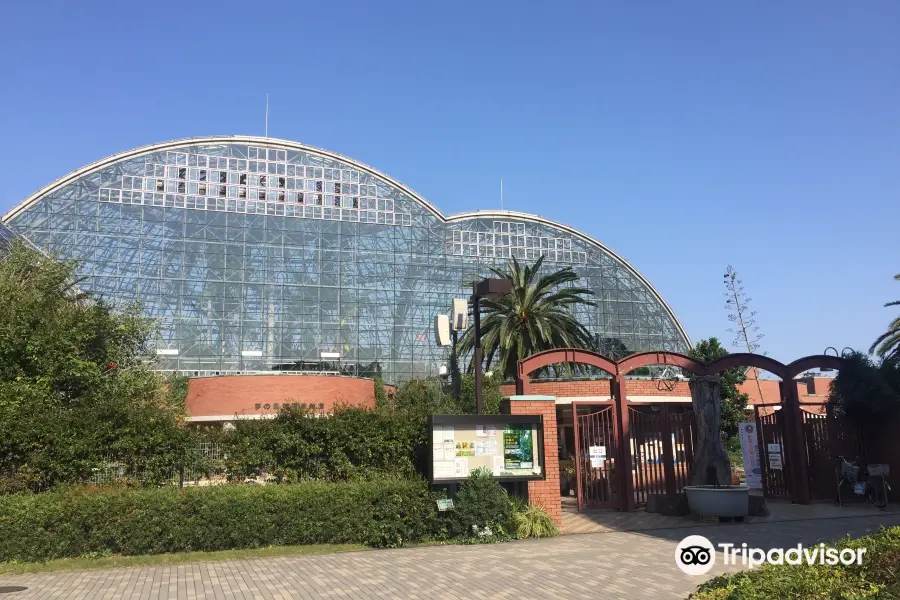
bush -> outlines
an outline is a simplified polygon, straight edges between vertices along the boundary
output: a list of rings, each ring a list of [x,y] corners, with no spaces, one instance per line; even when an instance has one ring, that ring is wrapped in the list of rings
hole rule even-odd
[[[861,565],[766,565],[757,569],[719,576],[701,585],[689,598],[696,600],[765,600],[773,598],[900,598],[900,582],[897,577],[900,572],[900,527],[882,528],[876,533],[854,540],[848,538],[835,542],[832,546],[838,548],[867,548]]]
[[[830,386],[828,402],[838,415],[844,415],[853,422],[862,426],[877,424],[900,414],[900,362],[896,359],[885,359],[877,363],[863,353],[855,352],[845,357],[845,362]]]
[[[516,526],[516,539],[547,537],[553,537],[559,535],[559,529],[543,506],[535,503],[528,503],[516,497],[513,501],[513,515]]]
[[[509,539],[517,529],[512,514],[512,504],[506,492],[496,480],[489,469],[477,469],[461,484],[456,496],[454,511],[450,512],[447,518],[449,532],[453,537],[473,538],[492,541]]]
[[[71,487],[39,494],[18,494],[0,497],[0,561],[36,561],[105,553],[133,555],[326,543],[358,543],[378,547],[392,547],[425,539],[435,531],[436,513],[435,501],[424,480],[384,479],[357,483],[311,483],[300,485],[228,485],[198,488],[122,489]]]
[[[338,407],[329,418],[314,418],[307,409],[283,408],[273,420],[237,420],[234,430],[221,435],[221,443],[227,456],[226,468],[233,477],[253,477],[263,473],[273,474],[278,482],[293,483],[300,481],[342,481],[364,479],[387,474],[412,477],[415,470],[413,465],[414,445],[420,434],[418,430],[411,429],[405,421],[389,412],[351,407]]]

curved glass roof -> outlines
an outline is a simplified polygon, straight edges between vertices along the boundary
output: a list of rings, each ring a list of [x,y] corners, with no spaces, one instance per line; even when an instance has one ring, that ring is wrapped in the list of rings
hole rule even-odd
[[[0,223],[0,247],[6,247],[9,243],[16,235],[1,222]]]
[[[652,286],[627,262],[599,242],[571,228],[535,216],[507,211],[483,211],[447,217],[404,185],[360,163],[326,151],[272,138],[235,136],[181,140],[141,148],[98,161],[39,190],[3,217],[4,224],[40,247],[80,261],[81,288],[115,301],[140,301],[147,315],[160,320],[162,332],[156,349],[161,369],[203,374],[291,369],[371,375],[380,370],[388,382],[436,374],[447,358],[447,350],[434,346],[433,317],[448,311],[451,298],[470,295],[470,282],[513,257],[530,262],[543,254],[550,269],[571,265],[596,294],[597,306],[580,310],[578,317],[599,339],[620,340],[630,350],[686,350],[690,342],[675,316]]]

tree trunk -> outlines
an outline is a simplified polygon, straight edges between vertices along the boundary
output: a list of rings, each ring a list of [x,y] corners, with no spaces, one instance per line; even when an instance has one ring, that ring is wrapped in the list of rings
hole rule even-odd
[[[691,377],[689,384],[697,425],[697,446],[694,452],[694,460],[692,470],[692,485],[731,485],[731,471],[730,462],[721,437],[721,382],[719,377],[711,376]]]

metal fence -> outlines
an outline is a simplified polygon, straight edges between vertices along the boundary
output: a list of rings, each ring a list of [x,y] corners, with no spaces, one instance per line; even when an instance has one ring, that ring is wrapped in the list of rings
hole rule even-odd
[[[93,471],[89,483],[100,485],[130,481],[143,485],[151,483],[178,486],[208,484],[224,480],[224,476],[217,476],[216,463],[221,464],[227,457],[223,447],[216,442],[203,442],[198,444],[194,451],[187,454],[180,464],[165,468],[155,468],[145,463],[128,462],[111,455],[107,456]]]

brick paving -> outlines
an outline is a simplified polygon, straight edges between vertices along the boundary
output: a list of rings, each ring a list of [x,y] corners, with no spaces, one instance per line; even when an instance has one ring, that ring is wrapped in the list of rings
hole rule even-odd
[[[641,510],[630,512],[621,512],[609,510],[585,509],[578,513],[574,497],[562,498],[562,530],[564,534],[605,533],[620,531],[636,531],[672,528],[701,527],[707,525],[698,518],[666,516]],[[767,504],[770,514],[764,517],[746,517],[747,523],[757,524],[771,522],[873,516],[884,514],[871,504],[865,503],[856,503],[841,507],[835,506],[829,502],[821,502],[808,505],[796,505],[786,501],[776,501],[769,500]],[[890,513],[900,514],[900,506],[893,504]]]
[[[75,600],[124,599],[129,600],[258,599],[346,599],[360,600],[393,598],[471,600],[486,598],[544,599],[571,598],[684,599],[705,577],[691,578],[681,573],[674,564],[674,547],[688,534],[704,535],[714,542],[743,542],[764,548],[817,543],[847,534],[862,535],[882,525],[900,525],[899,514],[884,513],[871,516],[663,529],[634,532],[596,533],[491,545],[469,546],[444,546],[358,552],[308,557],[286,557],[168,566],[20,575],[0,578],[0,586],[27,586],[28,590],[0,596],[5,599]],[[724,572],[719,563],[709,576]]]

